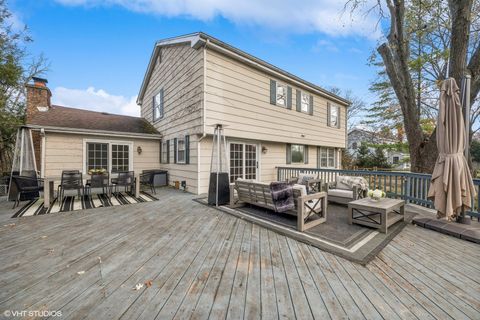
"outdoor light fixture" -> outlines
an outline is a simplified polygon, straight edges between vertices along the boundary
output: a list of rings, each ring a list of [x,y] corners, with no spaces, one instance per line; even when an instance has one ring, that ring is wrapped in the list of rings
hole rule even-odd
[[[137,153],[140,155],[142,153],[142,149],[141,146],[138,146],[137,149]]]
[[[267,153],[268,149],[267,147],[263,146],[262,147],[262,153],[265,154]]]

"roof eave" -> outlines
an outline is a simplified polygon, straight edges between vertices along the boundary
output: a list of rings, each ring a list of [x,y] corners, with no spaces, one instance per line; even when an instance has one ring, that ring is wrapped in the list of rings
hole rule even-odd
[[[46,132],[65,133],[74,134],[97,135],[111,136],[122,137],[139,138],[148,139],[161,139],[163,135],[159,134],[137,133],[116,131],[100,130],[87,129],[77,128],[59,127],[53,126],[47,126],[35,124],[29,124],[22,126],[35,130],[39,130],[43,129]]]

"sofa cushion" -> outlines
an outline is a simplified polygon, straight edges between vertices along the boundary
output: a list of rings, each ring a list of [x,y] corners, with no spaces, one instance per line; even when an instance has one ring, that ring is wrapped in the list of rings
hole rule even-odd
[[[347,190],[341,189],[335,188],[337,189],[329,189],[328,192],[328,196],[339,197],[344,198],[348,198],[353,199],[353,191],[351,190]]]
[[[335,185],[335,189],[350,190],[352,190],[352,187],[350,185],[342,183],[341,181],[343,177],[343,176],[338,175],[336,176]]]
[[[295,184],[291,187],[293,187],[293,189],[301,191],[300,192],[301,196],[307,195],[307,193],[306,186],[301,184]]]
[[[308,181],[317,178],[312,174],[299,174],[298,180],[297,183],[300,184],[307,184]]]

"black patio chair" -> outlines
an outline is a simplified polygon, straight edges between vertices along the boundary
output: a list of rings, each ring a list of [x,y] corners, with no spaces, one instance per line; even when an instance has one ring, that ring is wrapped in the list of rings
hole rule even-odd
[[[111,188],[114,188],[115,192],[118,192],[118,187],[124,187],[126,192],[129,187],[132,194],[135,187],[135,180],[134,171],[121,171],[123,172],[118,172],[118,176],[116,178],[112,178],[112,184]]]
[[[109,173],[105,173],[101,174],[95,174],[91,176],[91,179],[87,180],[87,181],[85,185],[85,192],[87,195],[91,195],[91,189],[94,188],[102,188],[102,193],[105,194],[109,194],[109,187],[110,189],[109,180]]]
[[[63,170],[62,173],[61,182],[58,188],[57,193],[59,201],[63,200],[65,190],[76,190],[79,197],[84,193],[84,189],[82,173],[77,170]]]
[[[154,182],[155,177],[156,173],[154,170],[144,170],[140,176],[140,186],[148,186],[152,192],[153,193],[155,194],[156,192]]]
[[[43,180],[35,177],[23,176],[12,176],[11,178],[12,188],[11,192],[16,192],[14,199],[14,204],[13,208],[19,205],[21,200],[31,200],[39,198],[39,192],[43,192],[44,188],[43,187]]]

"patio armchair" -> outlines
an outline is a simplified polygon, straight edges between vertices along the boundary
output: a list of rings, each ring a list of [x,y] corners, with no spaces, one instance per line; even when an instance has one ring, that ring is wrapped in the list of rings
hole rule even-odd
[[[65,196],[65,191],[72,190],[76,190],[79,197],[84,194],[84,190],[83,179],[82,173],[77,170],[62,170],[61,182],[57,190],[57,197],[59,201],[63,200],[64,194]]]
[[[18,206],[21,200],[31,200],[39,198],[39,192],[43,192],[43,180],[35,177],[25,176],[11,176],[11,188],[10,192],[16,192],[16,195],[14,197],[14,204],[13,209]]]
[[[322,179],[320,179],[316,176],[311,174],[304,174],[300,173],[297,177],[292,177],[287,180],[290,184],[296,184],[305,185],[308,194],[317,193],[322,191],[326,189],[327,188],[323,186]]]
[[[363,177],[358,177],[342,176],[338,175],[335,177],[335,181],[328,183],[328,191],[327,189],[328,197],[328,201],[337,203],[342,204],[347,204],[352,201],[362,198],[366,197],[367,193],[367,188],[363,188],[358,185],[352,185],[344,183],[345,178],[349,179],[352,178],[359,178],[365,180],[363,184],[367,185],[366,181]]]
[[[102,193],[105,194],[109,194],[110,188],[109,181],[110,181],[109,177],[109,173],[107,172],[108,173],[99,174],[95,174],[91,175],[91,178],[86,182],[85,187],[85,191],[87,195],[91,195],[91,190],[94,188],[102,188]]]
[[[151,192],[155,194],[156,192],[155,187],[155,183],[154,185],[156,172],[155,170],[144,170],[140,176],[140,186],[147,186],[150,188]]]
[[[118,172],[118,176],[116,178],[112,178],[112,184],[111,188],[114,188],[115,192],[118,192],[118,187],[124,187],[126,192],[129,187],[132,194],[135,187],[135,178],[134,171],[121,171],[123,172]]]

